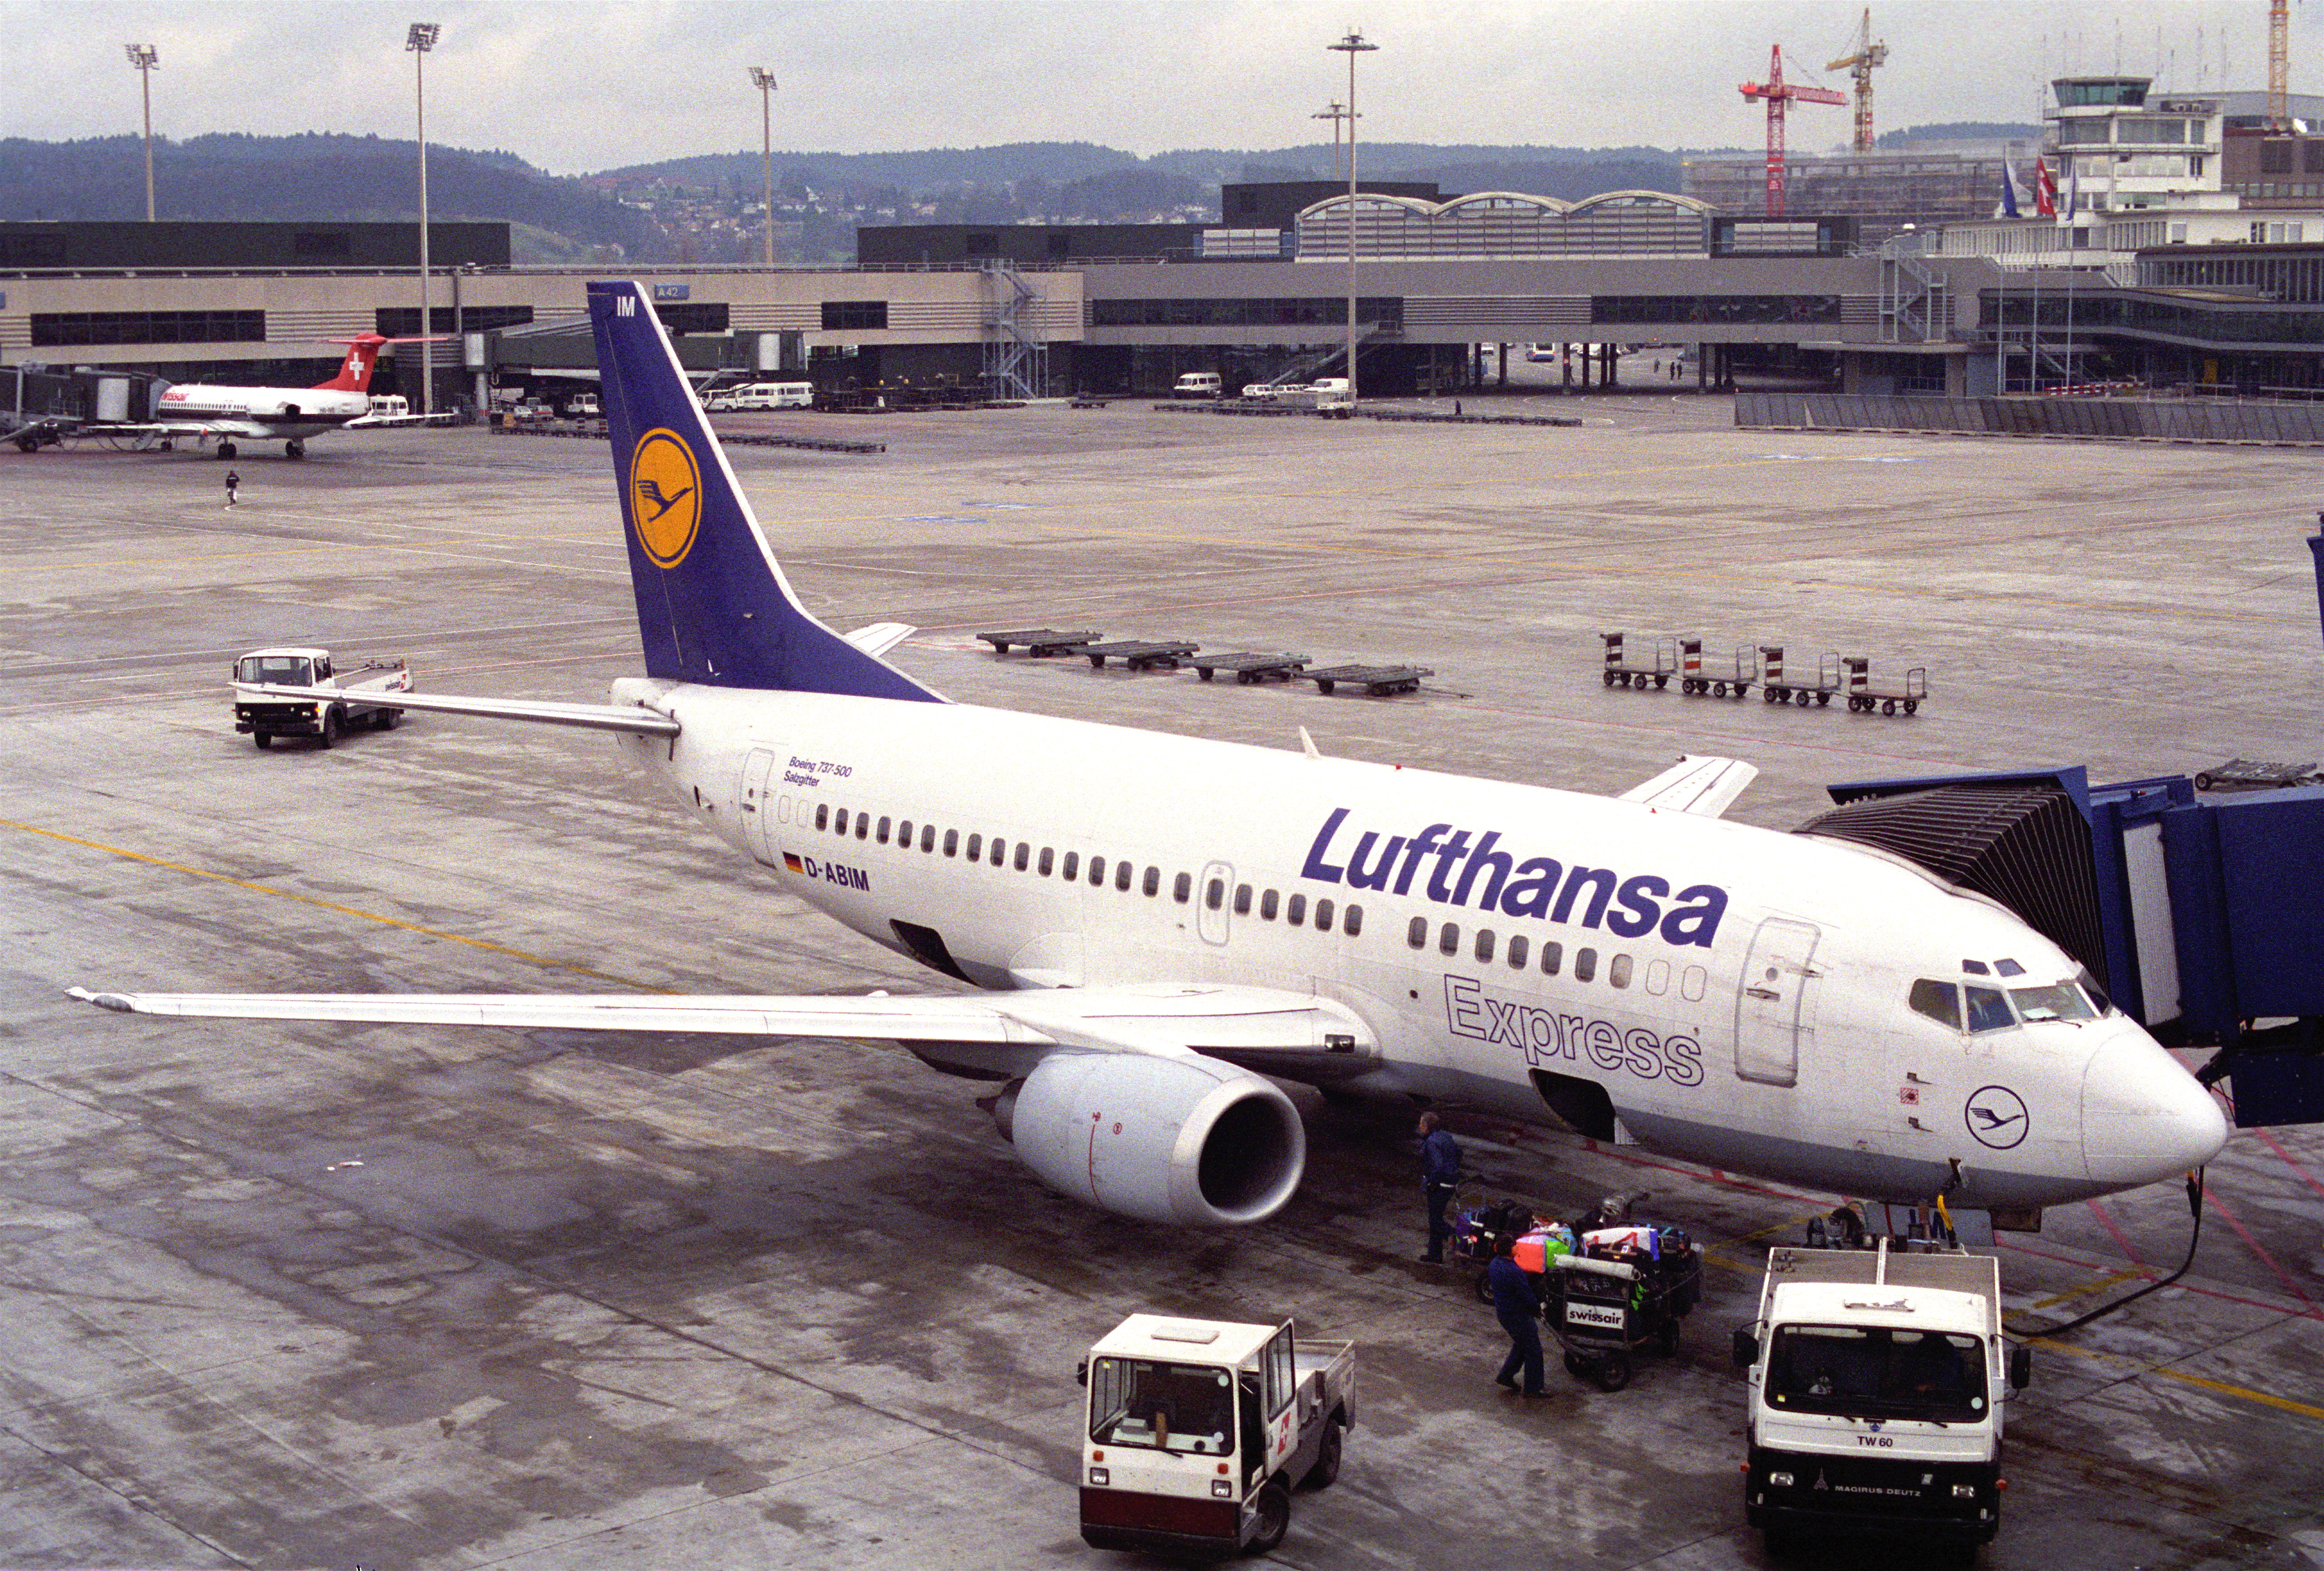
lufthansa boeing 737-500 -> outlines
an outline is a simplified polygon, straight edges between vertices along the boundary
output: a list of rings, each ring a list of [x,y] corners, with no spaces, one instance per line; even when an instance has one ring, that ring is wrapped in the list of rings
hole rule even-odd
[[[1669,1157],[1867,1199],[2034,1208],[2177,1177],[2219,1151],[2227,1125],[2211,1097],[2058,946],[2006,909],[1895,857],[1853,843],[1728,822],[1718,815],[1755,771],[1727,759],[1689,759],[1618,799],[952,703],[881,657],[908,629],[886,623],[843,637],[801,609],[639,285],[588,286],[647,675],[618,680],[603,705],[403,694],[406,707],[603,729],[692,816],[794,896],[969,988],[917,997],[90,994],[99,1006],[142,1014],[897,1039],[935,1069],[991,1081],[1001,1131],[1044,1181],[1090,1204],[1139,1218],[1194,1225],[1254,1224],[1283,1208],[1302,1179],[1304,1125],[1278,1079],[1629,1139]]]

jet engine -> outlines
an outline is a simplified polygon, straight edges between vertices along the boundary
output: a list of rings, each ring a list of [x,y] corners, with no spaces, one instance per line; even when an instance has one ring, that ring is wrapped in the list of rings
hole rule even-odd
[[[1268,1219],[1286,1204],[1301,1181],[1305,1156],[1305,1130],[1296,1107],[1277,1086],[1231,1065],[1204,1058],[1064,1050],[1048,1053],[992,1105],[994,1118],[1027,1165],[1054,1189],[1098,1208],[1142,1220],[1184,1226],[1243,1225]]]

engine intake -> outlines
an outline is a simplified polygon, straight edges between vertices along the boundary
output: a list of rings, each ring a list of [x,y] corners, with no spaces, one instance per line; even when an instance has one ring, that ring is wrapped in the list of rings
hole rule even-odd
[[[1209,1059],[1059,1050],[1047,1055],[994,1103],[994,1119],[1029,1168],[1057,1190],[1101,1208],[1143,1220],[1183,1226],[1243,1225],[1266,1220],[1289,1201],[1304,1171],[1305,1134],[1298,1112],[1280,1089],[1256,1075]]]

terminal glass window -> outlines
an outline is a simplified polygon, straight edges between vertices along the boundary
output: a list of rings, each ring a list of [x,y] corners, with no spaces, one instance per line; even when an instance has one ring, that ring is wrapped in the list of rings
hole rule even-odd
[[[1766,1381],[1770,1405],[1792,1411],[1946,1421],[1976,1421],[1985,1415],[1987,1383],[1983,1341],[1973,1334],[1913,1331],[1903,1328],[1791,1325],[1776,1328],[1770,1350]]]
[[[160,311],[31,313],[29,322],[31,344],[35,346],[59,346],[185,343],[262,342],[267,338],[266,312],[261,311]]]
[[[873,329],[885,329],[889,325],[888,317],[889,302],[882,300],[826,301],[821,303],[821,326],[825,331]]]
[[[1233,1378],[1225,1369],[1114,1357],[1094,1359],[1090,1371],[1091,1416],[1090,1438],[1094,1445],[1149,1449],[1190,1455],[1223,1456],[1232,1453],[1235,1430]]]

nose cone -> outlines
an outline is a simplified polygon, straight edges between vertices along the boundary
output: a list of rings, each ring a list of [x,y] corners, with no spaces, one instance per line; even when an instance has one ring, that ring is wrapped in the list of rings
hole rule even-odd
[[[2228,1131],[2223,1114],[2209,1092],[2141,1028],[2121,1022],[2117,1032],[2094,1052],[2085,1070],[2082,1099],[2084,1158],[2089,1178],[2108,1191],[2172,1179],[2209,1162],[2224,1145]]]

